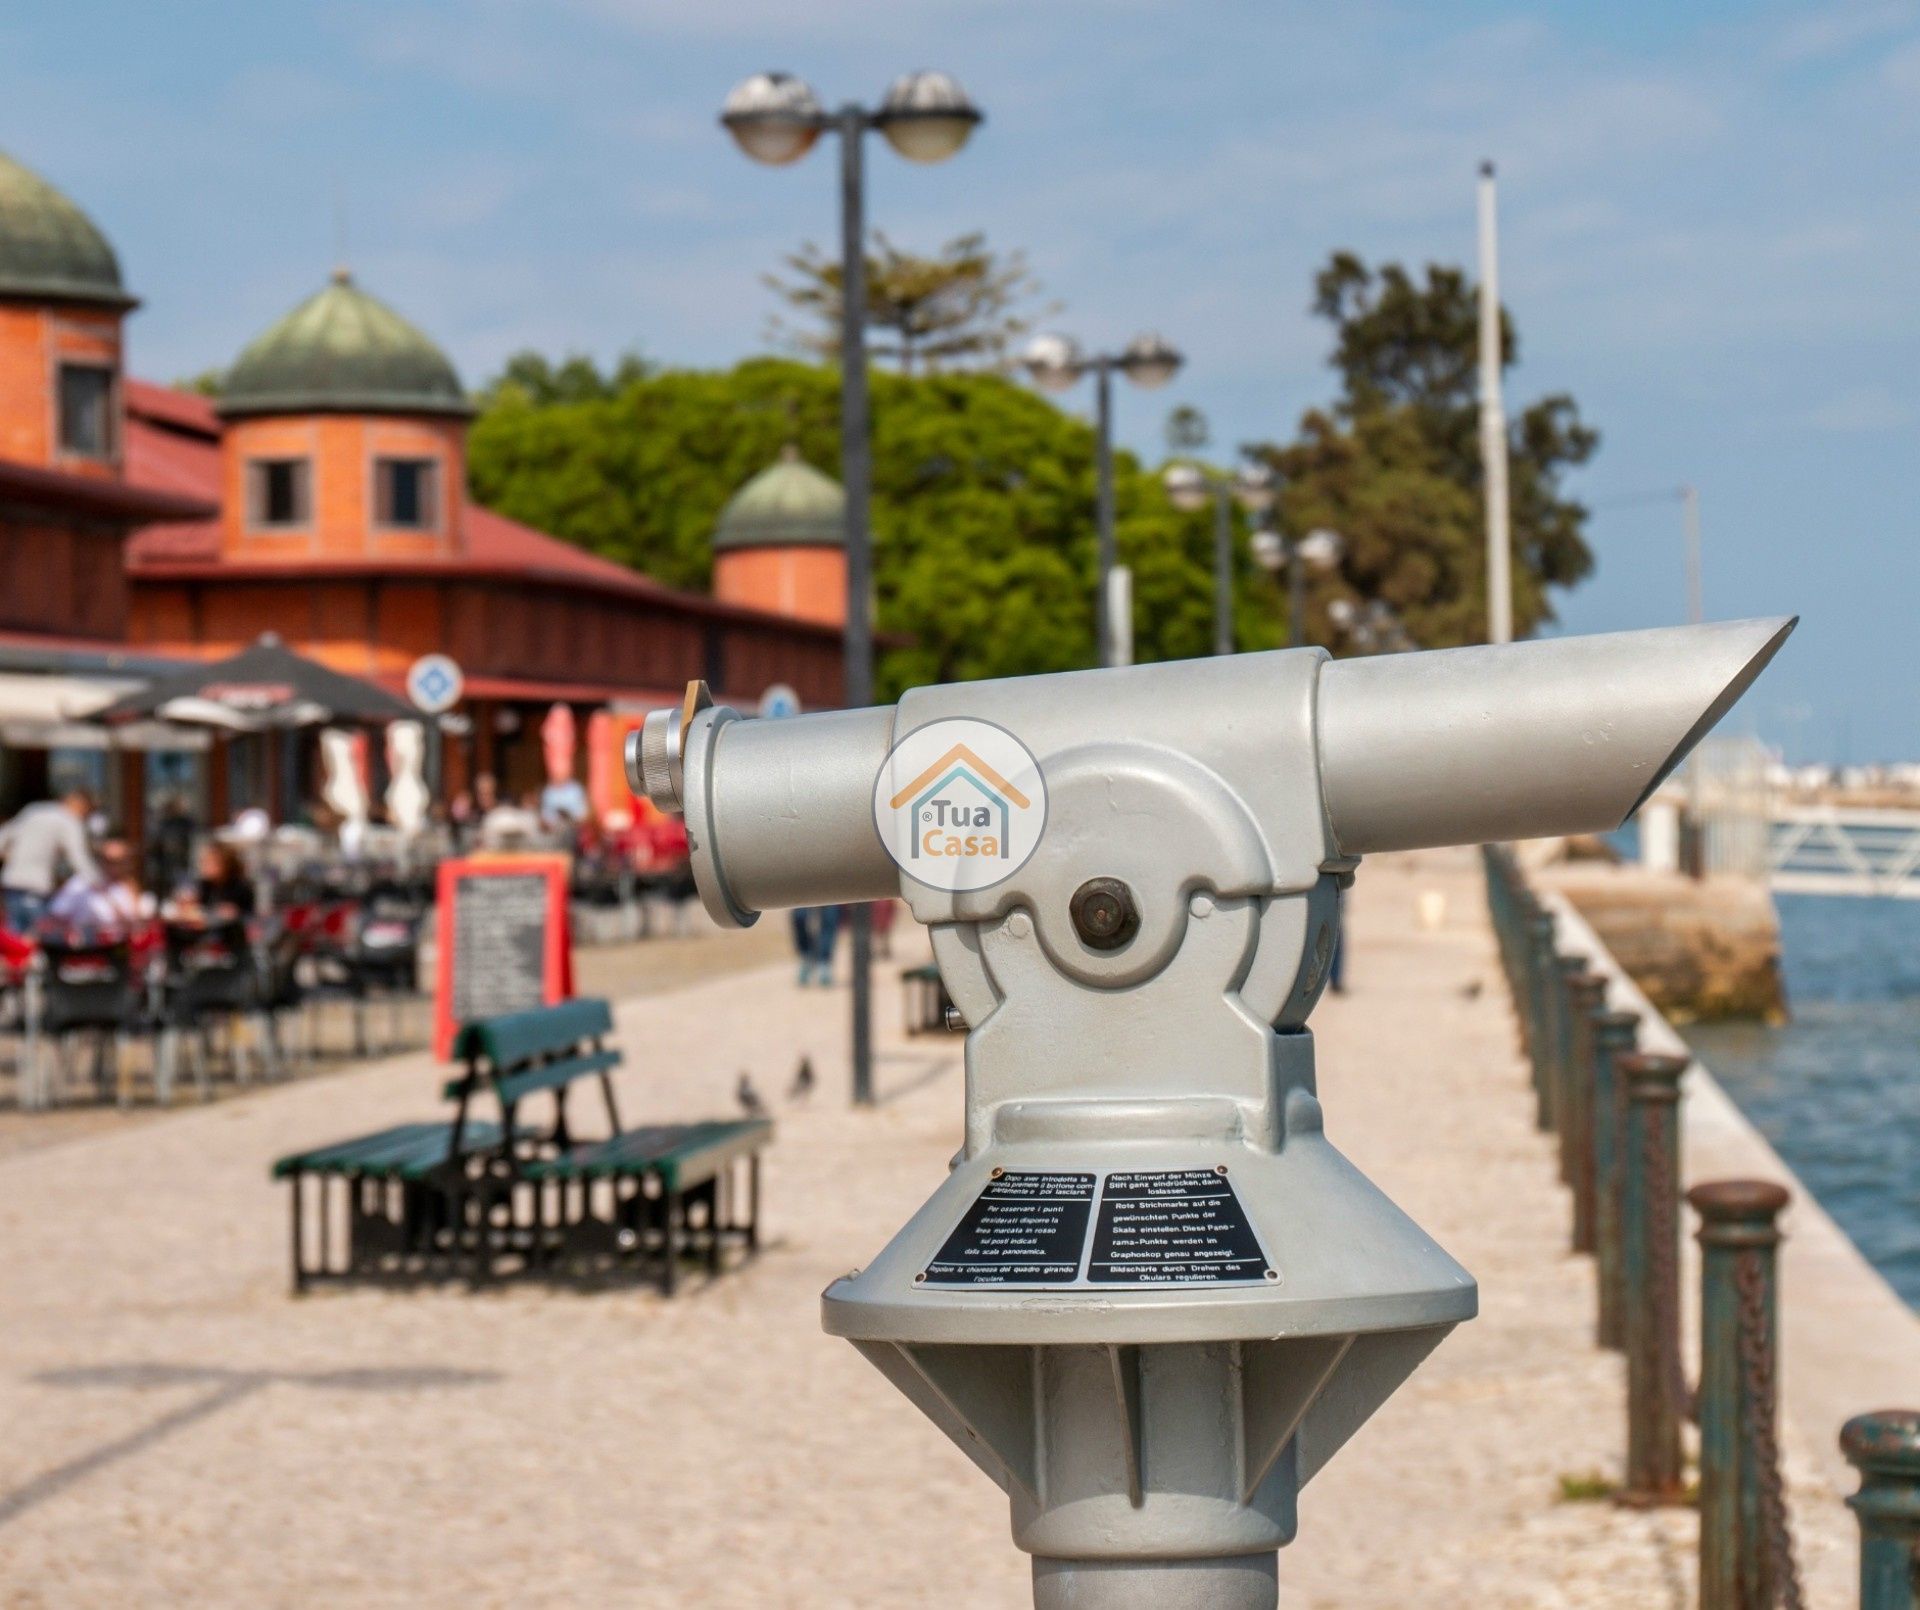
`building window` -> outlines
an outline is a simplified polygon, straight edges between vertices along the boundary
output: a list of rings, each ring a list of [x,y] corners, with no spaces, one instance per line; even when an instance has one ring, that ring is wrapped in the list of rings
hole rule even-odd
[[[378,525],[389,528],[417,530],[432,529],[437,523],[437,463],[431,459],[383,457],[375,460],[375,518]]]
[[[249,524],[256,528],[299,527],[309,523],[311,503],[310,493],[311,463],[306,458],[254,459],[248,465],[248,500]]]
[[[109,461],[114,457],[117,433],[115,429],[115,371],[109,366],[61,363],[58,373],[59,440],[63,454]]]

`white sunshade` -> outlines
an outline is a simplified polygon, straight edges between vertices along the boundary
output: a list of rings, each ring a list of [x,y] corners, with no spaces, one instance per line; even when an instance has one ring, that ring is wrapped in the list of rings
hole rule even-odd
[[[138,722],[111,734],[103,727],[88,724],[85,718],[114,700],[142,685],[138,680],[0,673],[0,742],[15,748],[138,749],[196,750],[207,746],[204,734],[186,732],[154,722]]]

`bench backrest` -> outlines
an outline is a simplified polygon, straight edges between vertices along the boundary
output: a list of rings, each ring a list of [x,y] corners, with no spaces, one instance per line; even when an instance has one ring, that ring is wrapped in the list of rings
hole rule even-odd
[[[522,1064],[569,1050],[584,1041],[596,1040],[612,1033],[611,1009],[605,999],[577,998],[546,1007],[470,1021],[459,1030],[454,1047],[454,1056],[469,1061],[485,1058],[503,1075]]]
[[[521,1133],[513,1112],[519,1101],[538,1093],[551,1093],[555,1100],[553,1133],[531,1139],[536,1148],[549,1142],[565,1146],[571,1141],[566,1105],[567,1089],[578,1079],[598,1076],[612,1134],[622,1130],[609,1074],[624,1058],[603,1043],[613,1028],[610,1006],[604,999],[580,998],[550,1006],[467,1022],[455,1037],[455,1054],[466,1062],[466,1072],[446,1085],[444,1095],[459,1102],[454,1134],[464,1133],[473,1096],[489,1089],[500,1105],[502,1146],[511,1157]]]

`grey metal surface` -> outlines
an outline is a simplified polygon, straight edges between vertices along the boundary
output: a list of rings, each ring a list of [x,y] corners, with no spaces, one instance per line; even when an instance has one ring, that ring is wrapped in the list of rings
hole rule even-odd
[[[888,706],[807,714],[775,721],[741,721],[724,709],[701,712],[689,728],[684,766],[684,807],[698,886],[709,912],[726,926],[742,926],[761,910],[881,899],[897,893],[899,873],[877,836],[872,815],[872,786],[890,745],[894,711]]]
[[[1618,827],[1741,695],[1792,631],[1794,619],[1777,618],[1337,661],[1326,669],[1320,692],[1321,762],[1328,813],[1340,848],[1350,854],[1609,830]]]
[[[1185,1558],[1151,1563],[1053,1559],[1035,1556],[1033,1563],[1035,1610],[1271,1610],[1277,1603],[1277,1554],[1271,1552],[1200,1559]]]
[[[1342,885],[1363,851],[1613,825],[1757,674],[1791,624],[1771,622],[1335,663],[1308,649],[912,690],[896,707],[753,723],[705,710],[688,727],[682,782],[696,875],[710,911],[738,922],[769,906],[871,899],[896,890],[929,928],[943,981],[968,1028],[965,1142],[946,1181],[867,1266],[826,1289],[821,1314],[1008,1494],[1016,1544],[1034,1554],[1036,1605],[1114,1609],[1273,1605],[1275,1551],[1293,1537],[1297,1492],[1478,1302],[1474,1280],[1342,1155],[1326,1135],[1307,1017],[1327,978]],[[959,893],[922,885],[893,866],[872,824],[874,785],[894,738],[955,717],[990,721],[1024,743],[1045,777],[1046,825],[1033,855],[992,887]],[[1229,1268],[1140,1280],[1139,1265],[1093,1268],[1112,1181],[1152,1174],[1229,1183],[1253,1251]],[[1087,1179],[1085,1215],[1039,1274],[954,1267],[947,1251],[995,1181],[1051,1173]],[[1117,949],[1088,942],[1072,918],[1075,893],[1100,878],[1125,883],[1139,928]],[[1184,1244],[1194,1220],[1168,1219],[1164,1245]]]

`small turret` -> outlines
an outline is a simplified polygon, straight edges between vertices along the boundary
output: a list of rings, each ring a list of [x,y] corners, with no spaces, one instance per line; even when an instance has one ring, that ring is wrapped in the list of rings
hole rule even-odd
[[[790,444],[777,462],[750,479],[725,506],[714,529],[714,593],[721,600],[833,625],[844,623],[846,606],[845,495],[840,484],[806,463]]]

